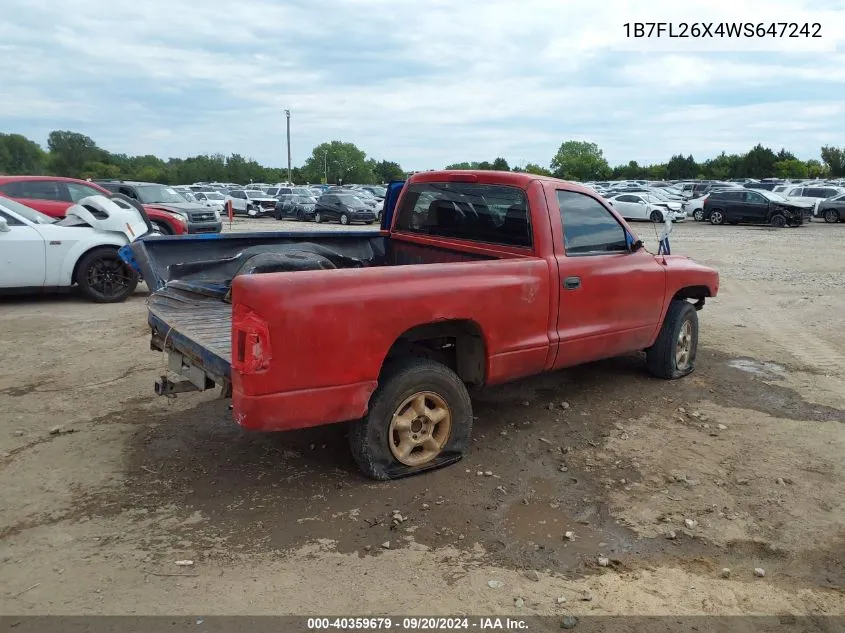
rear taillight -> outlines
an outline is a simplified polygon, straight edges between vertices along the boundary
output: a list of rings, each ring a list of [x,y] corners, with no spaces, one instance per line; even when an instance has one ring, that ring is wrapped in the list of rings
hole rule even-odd
[[[232,327],[232,368],[242,374],[250,374],[259,373],[268,369],[272,358],[268,324],[263,318],[247,308],[235,305]]]

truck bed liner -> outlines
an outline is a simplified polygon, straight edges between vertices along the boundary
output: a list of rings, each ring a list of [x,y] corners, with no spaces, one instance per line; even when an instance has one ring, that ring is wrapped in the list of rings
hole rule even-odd
[[[149,302],[149,321],[165,348],[172,347],[199,362],[205,367],[225,377],[229,377],[231,358],[231,332],[232,316],[231,305],[216,297],[205,296],[174,288],[166,288],[151,295]]]

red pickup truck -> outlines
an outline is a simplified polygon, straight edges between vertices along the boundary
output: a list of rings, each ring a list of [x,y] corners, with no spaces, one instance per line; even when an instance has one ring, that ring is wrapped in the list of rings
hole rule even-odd
[[[373,479],[391,479],[441,466],[458,460],[468,447],[473,418],[469,389],[643,350],[649,372],[664,379],[680,378],[694,370],[698,339],[698,311],[718,290],[718,273],[683,256],[657,256],[647,251],[628,224],[594,192],[573,183],[526,174],[488,171],[431,171],[389,186],[381,231],[310,232],[143,238],[121,251],[154,290],[148,306],[153,348],[169,353],[169,369],[184,378],[175,382],[164,376],[155,385],[159,395],[222,386],[223,396],[232,396],[234,421],[245,429],[275,431],[350,421],[350,446],[358,466]]]

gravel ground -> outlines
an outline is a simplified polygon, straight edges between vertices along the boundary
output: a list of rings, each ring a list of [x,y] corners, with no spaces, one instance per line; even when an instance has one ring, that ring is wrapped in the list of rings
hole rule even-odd
[[[284,434],[245,433],[232,424],[227,403],[209,394],[187,394],[171,400],[152,396],[152,381],[165,370],[163,357],[149,350],[143,287],[123,305],[94,306],[72,296],[10,299],[0,304],[0,341],[5,359],[0,374],[0,614],[126,613],[211,614],[253,613],[622,614],[845,614],[845,327],[845,225],[812,224],[798,228],[715,227],[688,222],[675,228],[672,250],[721,269],[722,291],[700,314],[702,328],[697,371],[671,384],[647,377],[639,357],[622,358],[533,378],[477,395],[473,449],[458,465],[417,478],[382,484],[362,479],[349,458],[342,425]],[[339,226],[239,219],[231,230],[343,230]],[[651,225],[637,224],[649,250],[657,250]]]

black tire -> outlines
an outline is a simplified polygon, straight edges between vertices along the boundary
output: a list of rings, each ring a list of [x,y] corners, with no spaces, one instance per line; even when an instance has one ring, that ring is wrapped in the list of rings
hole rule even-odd
[[[151,220],[151,224],[155,230],[164,235],[172,235],[173,233],[169,226],[159,221]]]
[[[665,379],[677,379],[687,375],[694,371],[697,352],[698,334],[698,320],[696,308],[690,303],[684,300],[672,300],[655,343],[646,350],[648,369],[654,376]],[[688,354],[687,362],[679,363],[679,347],[682,329],[689,322],[689,339],[686,343]]]
[[[710,214],[709,220],[712,225],[720,225],[724,224],[725,220],[724,215],[724,211],[720,209],[713,209]]]
[[[655,223],[661,223],[664,221],[663,214],[659,211],[655,210],[651,212],[650,216],[650,220]]]
[[[340,224],[345,225],[343,226],[349,225],[350,221],[348,216],[346,213],[342,213],[340,217]]]
[[[315,212],[314,218],[314,222],[319,224],[320,222],[321,224],[322,218],[320,212]]]
[[[783,214],[777,213],[771,217],[770,222],[770,226],[777,228],[784,228],[787,224],[787,219]]]
[[[455,462],[463,455],[469,444],[473,421],[471,401],[466,386],[454,372],[443,364],[425,358],[409,358],[390,363],[383,369],[378,386],[370,400],[368,414],[352,426],[349,436],[350,447],[354,460],[363,473],[376,480],[389,480],[429,470]],[[428,462],[414,466],[403,463],[394,455],[390,445],[396,438],[392,436],[391,427],[395,413],[408,399],[423,392],[436,394],[445,403],[451,418],[449,435],[444,440],[439,453]]]
[[[835,209],[826,209],[824,212],[824,221],[827,223],[837,223],[841,220],[838,211]]]
[[[301,222],[304,221],[304,217],[301,210],[297,210],[296,216],[296,220]]]
[[[700,222],[704,220],[704,214],[703,209],[698,209],[693,212],[693,218],[696,222]]]
[[[84,296],[95,303],[113,303],[122,302],[133,293],[138,283],[138,274],[121,260],[116,248],[102,247],[93,249],[84,255],[78,263],[76,270],[76,281]]]

